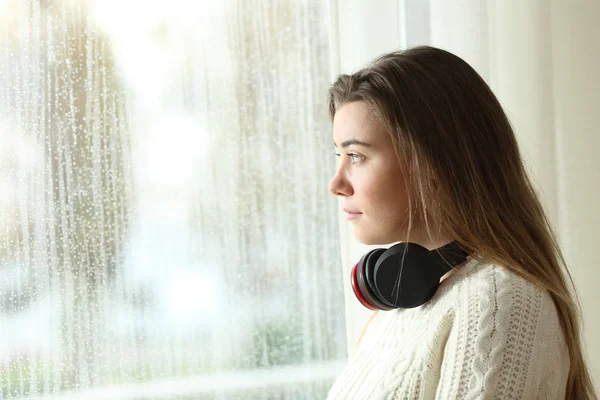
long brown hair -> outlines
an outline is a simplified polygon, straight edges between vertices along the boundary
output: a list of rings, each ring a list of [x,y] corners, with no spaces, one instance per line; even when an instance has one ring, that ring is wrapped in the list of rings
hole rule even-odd
[[[330,89],[329,106],[331,120],[343,104],[355,101],[365,101],[374,116],[390,134],[399,162],[406,167],[406,182],[410,189],[408,231],[415,217],[424,222],[426,233],[443,232],[487,260],[510,270],[549,292],[557,309],[570,357],[570,367],[565,398],[581,400],[597,398],[582,352],[579,306],[574,286],[556,237],[525,169],[512,127],[499,102],[489,87],[473,68],[460,58],[446,51],[426,46],[384,54],[364,68],[350,75],[340,75]]]

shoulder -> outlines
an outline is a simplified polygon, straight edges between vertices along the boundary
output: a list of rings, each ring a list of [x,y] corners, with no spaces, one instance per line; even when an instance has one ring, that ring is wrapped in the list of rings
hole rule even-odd
[[[537,395],[538,390],[560,391],[569,371],[567,351],[557,310],[550,294],[542,288],[501,266],[480,262],[471,262],[452,276],[446,284],[445,291],[451,301],[450,309],[454,315],[453,331],[449,343],[452,347],[447,354],[453,356],[455,360],[446,360],[448,365],[461,364],[463,372],[453,371],[459,375],[468,370],[472,380],[468,386],[485,391],[492,388],[499,394],[504,386],[520,393],[519,399]],[[558,364],[563,366],[553,370],[554,376],[548,376],[548,365]],[[557,386],[552,388],[543,387],[548,384]]]
[[[456,312],[465,312],[471,310],[490,311],[496,313],[502,313],[508,310],[513,317],[526,315],[530,317],[539,315],[553,318],[558,321],[557,310],[550,294],[544,289],[511,271],[506,268],[491,263],[479,262],[472,262],[463,270],[459,270],[449,279],[447,291],[452,299]]]
[[[494,264],[479,262],[471,264],[468,269],[459,272],[451,285],[453,294],[452,308],[457,323],[465,324],[465,328],[475,332],[491,341],[517,340],[524,347],[518,350],[527,351],[537,345],[563,346],[564,342],[560,320],[556,306],[549,292],[506,268]]]

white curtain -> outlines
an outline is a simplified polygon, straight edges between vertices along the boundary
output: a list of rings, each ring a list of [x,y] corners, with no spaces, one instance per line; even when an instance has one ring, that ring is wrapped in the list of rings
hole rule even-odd
[[[203,1],[73,0],[3,0],[0,9],[0,399],[43,398],[78,399],[322,399],[347,358],[345,321],[336,204],[326,187],[335,165],[325,96],[332,72],[329,2],[317,0],[290,2],[262,0]]]
[[[528,167],[559,238],[583,305],[584,337],[593,376],[600,386],[600,315],[595,308],[600,301],[597,283],[600,278],[600,256],[597,249],[600,238],[600,162],[598,157],[600,116],[600,54],[599,50],[600,32],[600,2],[593,0],[561,1],[535,0],[531,1],[513,0],[491,2],[483,0],[415,0],[383,1],[376,12],[367,0],[339,0],[339,21],[338,26],[340,70],[349,73],[381,53],[399,48],[423,44],[444,48],[462,57],[480,73],[498,96],[515,128]],[[353,355],[354,345],[370,314],[356,301],[348,283],[344,282],[347,302],[349,355]],[[349,226],[340,224],[345,275],[363,253],[378,246],[363,246],[354,240]],[[362,15],[361,29],[356,31],[346,22]]]

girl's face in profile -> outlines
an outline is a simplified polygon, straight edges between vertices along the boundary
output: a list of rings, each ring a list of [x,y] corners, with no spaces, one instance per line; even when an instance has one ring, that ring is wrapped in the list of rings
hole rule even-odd
[[[337,170],[329,185],[329,192],[342,197],[342,207],[348,212],[357,212],[357,215],[350,214],[350,221],[353,225],[355,238],[363,244],[385,244],[405,240],[408,223],[408,197],[402,170],[395,154],[390,137],[378,121],[369,114],[367,105],[363,100],[345,104],[336,111],[333,123],[333,131],[334,143],[340,156]],[[414,226],[411,232],[411,241],[415,233]]]

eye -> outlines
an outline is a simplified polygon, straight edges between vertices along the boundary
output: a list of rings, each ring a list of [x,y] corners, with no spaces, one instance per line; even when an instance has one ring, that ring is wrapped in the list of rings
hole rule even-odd
[[[361,161],[361,160],[363,157],[357,154],[353,153],[346,153],[348,156],[352,158],[352,164],[356,164]],[[340,155],[339,153],[335,153],[336,156],[340,157]]]

